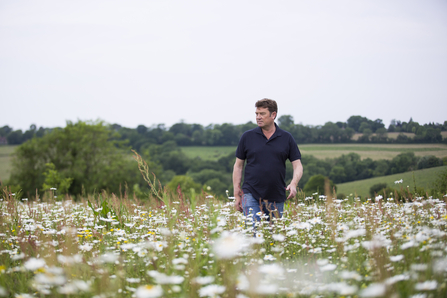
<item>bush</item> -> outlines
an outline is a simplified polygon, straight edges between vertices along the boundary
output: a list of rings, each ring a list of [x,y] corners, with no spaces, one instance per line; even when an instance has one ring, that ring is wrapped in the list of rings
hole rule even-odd
[[[387,188],[387,184],[385,183],[377,183],[370,187],[370,190],[369,190],[371,197],[374,197],[380,193],[383,189]]]
[[[172,191],[176,192],[178,186],[180,186],[182,192],[187,193],[189,194],[191,189],[193,189],[196,193],[200,193],[201,191],[201,185],[195,182],[191,177],[184,175],[176,175],[178,176],[174,176],[172,180],[167,184],[167,187]]]
[[[336,192],[336,185],[327,177],[323,175],[315,175],[310,178],[306,184],[303,189],[304,192],[308,194],[317,192],[321,194],[325,192],[325,187],[326,179],[329,183],[331,192],[334,188]]]

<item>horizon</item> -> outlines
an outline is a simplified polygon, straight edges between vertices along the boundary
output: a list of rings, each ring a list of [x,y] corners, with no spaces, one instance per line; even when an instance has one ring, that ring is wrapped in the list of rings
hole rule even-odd
[[[133,127],[126,126],[116,122],[110,123],[100,119],[94,120],[81,120],[79,119],[75,121],[67,120],[66,123],[69,122],[75,123],[79,121],[88,122],[102,122],[106,125],[119,125],[125,128],[136,129],[139,125],[143,125],[149,129],[155,128],[160,125],[164,125],[164,126],[167,131],[171,127],[176,124],[183,123],[189,125],[198,124],[203,126],[203,128],[210,126],[226,124],[230,124],[235,126],[247,124],[247,123],[251,122],[256,125],[255,121],[248,121],[244,123],[240,123],[236,124],[227,122],[221,123],[210,123],[206,125],[199,123],[192,123],[186,122],[181,120],[169,126],[165,125],[165,123],[155,123],[150,125],[138,124],[137,126]],[[67,125],[61,126],[46,127],[32,123],[26,128],[16,128],[9,125],[8,124],[0,125],[0,129],[5,126],[9,126],[13,131],[20,130],[24,131],[29,130],[32,125],[36,125],[36,129],[42,127],[45,129],[62,128]],[[403,123],[410,123],[410,119],[412,122],[416,122],[421,126],[433,124],[436,125],[443,125],[447,120],[445,120],[441,123],[442,122],[436,122],[430,121],[426,123],[420,123],[411,118],[407,121],[402,121],[399,119],[391,119]],[[335,121],[337,122],[328,121],[322,124],[312,125],[310,124],[296,123],[294,118],[294,125],[302,125],[308,127],[315,127],[322,126],[329,122],[336,124],[338,122],[346,123],[349,118],[344,121]],[[386,123],[382,122],[387,129],[391,124],[391,123],[387,125]],[[381,118],[371,119],[368,118],[368,120],[376,120]],[[356,116],[364,117],[365,116],[359,115],[351,115]],[[280,116],[275,119],[275,123],[277,123],[277,120]],[[283,115],[286,116],[291,116],[289,115]]]

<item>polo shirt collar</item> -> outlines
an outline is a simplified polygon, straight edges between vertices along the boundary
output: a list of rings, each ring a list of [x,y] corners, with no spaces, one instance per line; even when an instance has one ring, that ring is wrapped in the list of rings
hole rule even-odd
[[[275,128],[276,128],[275,132],[269,140],[273,140],[271,139],[278,137],[282,135],[282,130],[278,127],[276,123],[274,121]],[[262,129],[258,126],[255,130],[256,133],[260,134],[265,137],[265,136],[262,131]]]

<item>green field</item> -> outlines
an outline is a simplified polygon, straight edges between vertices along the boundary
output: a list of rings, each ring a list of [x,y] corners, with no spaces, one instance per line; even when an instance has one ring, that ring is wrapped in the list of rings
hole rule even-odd
[[[0,146],[0,181],[3,181],[9,179],[9,177],[11,169],[11,155],[17,146],[11,145],[4,145]]]
[[[348,153],[354,152],[360,155],[362,159],[369,158],[374,160],[385,159],[391,159],[403,152],[414,152],[416,156],[420,156],[433,155],[439,158],[447,157],[447,145],[443,144],[306,144],[302,145],[298,145],[302,154],[304,159],[306,155],[312,155],[320,159],[331,158],[335,158]],[[182,151],[190,158],[199,157],[204,160],[216,160],[230,153],[234,153],[237,147],[229,146],[211,146],[207,147],[201,146],[193,146],[191,147],[181,147]]]
[[[188,158],[194,158],[199,157],[203,160],[216,160],[231,153],[235,153],[237,147],[231,146],[185,146],[180,149],[185,153]]]
[[[442,172],[447,170],[447,166],[418,170],[413,172],[409,172],[361,180],[339,184],[337,184],[337,192],[345,195],[356,194],[362,197],[370,197],[369,191],[370,187],[379,183],[386,183],[390,187],[397,188],[410,186],[410,190],[413,190],[415,185],[414,180],[417,187],[422,187],[427,190],[433,187],[433,183],[437,180],[438,175]],[[394,182],[401,179],[403,180],[403,184],[395,184]],[[414,173],[414,179],[412,178]]]

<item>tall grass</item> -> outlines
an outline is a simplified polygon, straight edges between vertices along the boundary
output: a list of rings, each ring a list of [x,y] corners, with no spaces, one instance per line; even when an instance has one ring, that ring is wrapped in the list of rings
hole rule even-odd
[[[392,198],[379,198],[362,202],[352,195],[341,201],[323,196],[299,198],[286,203],[284,217],[269,221],[264,219],[253,226],[250,220],[234,210],[231,202],[224,202],[200,195],[187,197],[180,189],[176,194],[163,189],[155,188],[149,199],[143,200],[125,194],[120,196],[105,193],[87,196],[76,201],[69,197],[59,201],[50,193],[31,201],[12,194],[5,187],[0,204],[0,296],[41,296],[54,297],[72,295],[83,297],[343,297],[447,297],[446,203],[443,198],[425,200],[414,196],[409,203],[398,203]],[[141,169],[150,179],[149,187],[157,187],[145,166]]]

